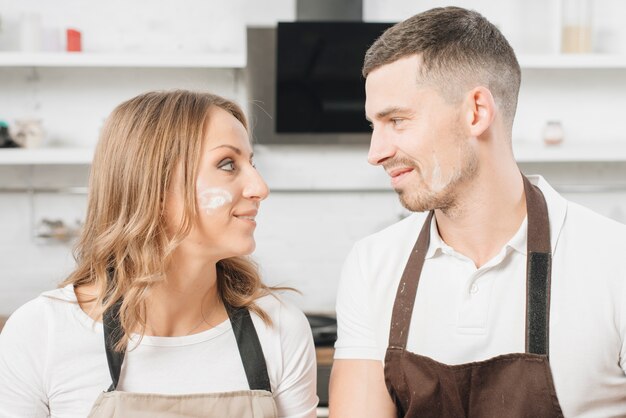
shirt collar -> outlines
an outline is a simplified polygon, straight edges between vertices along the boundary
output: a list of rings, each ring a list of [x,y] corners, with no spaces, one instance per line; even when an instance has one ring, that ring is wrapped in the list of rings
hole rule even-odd
[[[552,253],[554,254],[559,236],[564,223],[567,209],[567,200],[554,190],[546,180],[541,175],[529,175],[528,178],[531,184],[538,186],[545,198],[548,209],[548,214],[550,225],[550,236]],[[439,233],[436,223],[435,217],[433,217],[430,227],[430,244],[425,257],[426,259],[434,257],[439,252],[446,250],[455,251],[444,242]],[[524,255],[527,255],[527,217],[526,217],[513,237],[507,242],[506,246]]]
[[[430,231],[430,243],[427,252],[425,256],[426,259],[432,258],[438,251],[442,251],[444,247],[450,248],[443,240],[440,235],[436,223],[436,219],[434,215],[431,220]]]

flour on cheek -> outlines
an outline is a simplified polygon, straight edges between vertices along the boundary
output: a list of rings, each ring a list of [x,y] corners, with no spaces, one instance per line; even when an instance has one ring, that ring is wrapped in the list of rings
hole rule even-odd
[[[227,191],[227,190],[219,188],[206,188],[198,192],[198,200],[200,209],[204,211],[205,213],[210,214],[228,203],[232,202],[232,194]]]
[[[446,184],[443,180],[442,176],[441,167],[439,162],[434,151],[433,152],[433,169],[431,175],[431,190],[434,192],[439,192],[444,188]]]

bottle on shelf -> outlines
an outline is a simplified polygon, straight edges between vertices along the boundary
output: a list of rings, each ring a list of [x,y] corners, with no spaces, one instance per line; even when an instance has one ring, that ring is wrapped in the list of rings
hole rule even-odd
[[[546,145],[558,145],[562,143],[564,138],[564,132],[563,127],[560,121],[554,120],[550,120],[545,123],[543,134],[543,140]]]
[[[591,16],[592,0],[562,0],[561,52],[566,53],[590,53],[592,50],[592,21]]]
[[[0,148],[16,148],[20,146],[11,138],[9,133],[8,124],[4,121],[0,120]]]

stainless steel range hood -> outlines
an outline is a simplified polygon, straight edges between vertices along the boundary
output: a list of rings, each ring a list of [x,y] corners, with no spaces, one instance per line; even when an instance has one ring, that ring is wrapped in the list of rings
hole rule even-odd
[[[296,18],[300,21],[362,21],[363,9],[362,0],[296,0]]]

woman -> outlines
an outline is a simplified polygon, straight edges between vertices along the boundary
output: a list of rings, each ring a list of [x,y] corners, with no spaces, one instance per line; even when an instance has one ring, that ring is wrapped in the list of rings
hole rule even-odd
[[[245,117],[238,105],[215,95],[184,91],[146,93],[120,104],[107,120],[94,156],[85,226],[76,250],[77,267],[58,290],[47,292],[18,309],[9,320],[0,338],[0,417],[137,417],[314,417],[317,401],[315,356],[309,324],[303,314],[278,298],[272,289],[262,284],[255,266],[245,257],[254,250],[255,217],[269,190],[254,166]]]

